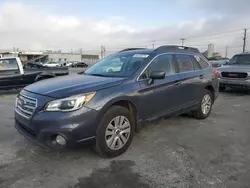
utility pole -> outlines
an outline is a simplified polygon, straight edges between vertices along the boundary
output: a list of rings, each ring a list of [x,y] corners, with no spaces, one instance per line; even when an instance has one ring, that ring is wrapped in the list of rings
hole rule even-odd
[[[106,54],[106,48],[107,47],[103,46],[103,58],[105,58]]]
[[[101,58],[102,60],[105,56],[106,51],[106,47],[102,45],[101,46]]]
[[[180,38],[180,39],[182,43],[182,48],[184,46],[184,42],[186,39],[184,38]]]
[[[101,44],[101,59],[103,59],[103,46]]]
[[[243,53],[244,53],[246,49],[246,45],[247,33],[247,29],[244,29],[243,43]]]
[[[154,50],[155,46],[155,41],[152,41],[152,47]]]
[[[226,58],[227,58],[228,52],[228,46],[226,46],[225,57]]]
[[[81,60],[83,59],[82,56],[83,52],[81,47],[80,49],[80,54],[81,58],[80,56]]]

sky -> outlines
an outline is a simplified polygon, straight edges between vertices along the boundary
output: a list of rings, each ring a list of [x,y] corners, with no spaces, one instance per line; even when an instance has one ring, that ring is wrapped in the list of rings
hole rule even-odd
[[[228,46],[228,55],[231,56],[242,51],[243,38],[243,28],[249,28],[247,34],[250,35],[250,0],[146,0],[139,0],[135,1],[129,0],[124,1],[120,0],[52,0],[0,0],[0,49],[13,49],[13,47],[23,50],[49,50],[78,51],[81,47],[84,53],[90,53],[99,54],[101,44],[105,46],[107,53],[112,53],[121,49],[129,47],[144,47],[151,48],[166,44],[181,44],[180,38],[185,38],[184,45],[196,47],[202,51],[206,50],[209,43],[215,43],[215,50],[225,55],[226,46]],[[250,51],[250,39],[247,42]]]

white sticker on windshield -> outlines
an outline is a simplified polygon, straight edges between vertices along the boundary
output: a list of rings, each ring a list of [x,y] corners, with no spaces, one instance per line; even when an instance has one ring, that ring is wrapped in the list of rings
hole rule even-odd
[[[150,55],[146,54],[134,54],[133,57],[144,58],[146,58]]]

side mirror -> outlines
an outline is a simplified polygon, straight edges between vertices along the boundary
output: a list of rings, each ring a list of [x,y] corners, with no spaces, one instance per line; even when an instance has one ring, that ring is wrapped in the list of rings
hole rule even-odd
[[[165,72],[163,71],[152,71],[150,75],[150,78],[153,79],[164,79],[165,77]]]

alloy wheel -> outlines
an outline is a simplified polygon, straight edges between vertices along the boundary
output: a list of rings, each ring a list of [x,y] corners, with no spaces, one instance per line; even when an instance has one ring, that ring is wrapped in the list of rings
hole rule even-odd
[[[131,130],[131,126],[129,120],[124,116],[118,116],[111,120],[106,129],[105,134],[105,138],[107,146],[112,150],[118,150],[122,148],[127,142],[129,138]]]

